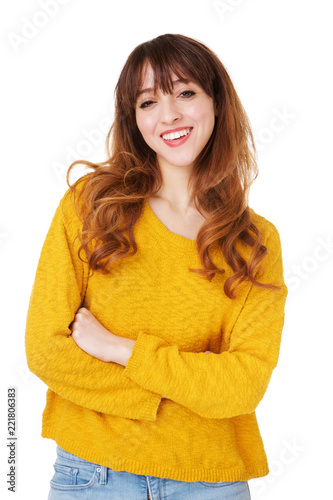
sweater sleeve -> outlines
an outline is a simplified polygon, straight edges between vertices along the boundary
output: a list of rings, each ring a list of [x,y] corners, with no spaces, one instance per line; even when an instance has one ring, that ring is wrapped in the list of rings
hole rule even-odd
[[[139,386],[124,375],[124,367],[114,363],[106,363],[89,355],[79,348],[70,336],[71,332],[68,327],[81,303],[84,293],[86,277],[88,273],[87,265],[80,260],[77,254],[79,244],[78,239],[74,242],[79,220],[72,207],[69,211],[72,194],[68,191],[57,208],[42,249],[33,286],[27,315],[25,343],[28,366],[50,389],[62,397],[80,406],[104,413],[131,419],[155,420],[161,396]]]
[[[284,307],[288,289],[284,283],[280,237],[274,225],[270,223],[270,230],[266,243],[268,254],[262,262],[265,270],[265,282],[272,282],[281,286],[279,290],[265,289],[252,285],[238,317],[230,332],[224,332],[228,335],[227,350],[220,353],[188,352],[180,351],[176,345],[169,345],[165,340],[153,335],[149,335],[141,331],[125,369],[125,374],[132,380],[144,388],[155,392],[188,408],[202,417],[211,418],[228,418],[253,412],[263,397],[278,359],[282,331],[284,320]]]

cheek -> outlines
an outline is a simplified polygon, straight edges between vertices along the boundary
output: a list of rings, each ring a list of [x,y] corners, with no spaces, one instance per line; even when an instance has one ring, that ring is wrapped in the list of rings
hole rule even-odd
[[[213,129],[215,122],[215,116],[214,107],[211,101],[207,101],[200,104],[202,105],[196,107],[192,109],[191,115],[194,120],[200,125],[201,124],[204,128]]]
[[[150,134],[152,134],[154,129],[154,125],[153,118],[151,117],[146,116],[142,116],[141,113],[137,113],[136,118],[136,120],[137,126],[143,137],[147,137],[147,139]]]

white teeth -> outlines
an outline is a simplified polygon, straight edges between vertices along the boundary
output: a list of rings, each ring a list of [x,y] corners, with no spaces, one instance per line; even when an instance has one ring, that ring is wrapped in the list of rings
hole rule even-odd
[[[188,135],[191,129],[189,127],[188,129],[184,129],[179,131],[167,134],[166,134],[162,136],[164,140],[170,140],[182,137],[183,136]]]

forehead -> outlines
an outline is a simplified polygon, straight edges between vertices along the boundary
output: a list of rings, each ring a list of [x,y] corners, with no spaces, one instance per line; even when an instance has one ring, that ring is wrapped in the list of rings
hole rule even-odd
[[[155,81],[155,73],[152,68],[151,65],[146,65],[142,68],[140,82],[141,83],[140,88],[140,90],[146,86],[154,87]],[[174,72],[171,72],[172,76],[174,76]]]

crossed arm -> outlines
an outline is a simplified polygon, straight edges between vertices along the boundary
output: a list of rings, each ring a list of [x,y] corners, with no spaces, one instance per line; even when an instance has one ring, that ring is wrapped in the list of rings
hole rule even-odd
[[[87,308],[83,307],[77,311],[71,327],[72,334],[71,335],[78,347],[88,354],[104,362],[113,362],[125,367],[132,353],[135,341],[124,337],[117,336],[105,328]],[[205,351],[208,353],[212,351]]]

